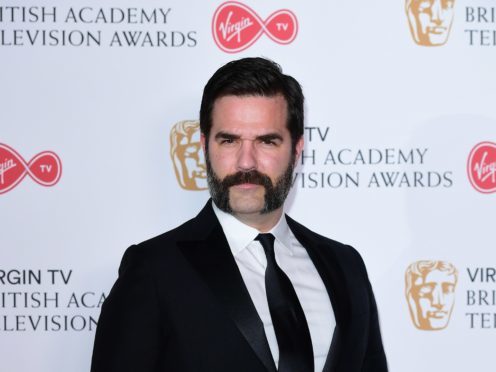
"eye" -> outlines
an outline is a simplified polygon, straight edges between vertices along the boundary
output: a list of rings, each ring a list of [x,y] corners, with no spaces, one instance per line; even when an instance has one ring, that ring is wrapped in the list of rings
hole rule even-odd
[[[418,8],[420,12],[425,12],[429,10],[432,6],[431,1],[427,0],[428,1],[424,0],[424,1],[419,2]]]
[[[266,147],[276,147],[280,145],[282,141],[282,139],[278,136],[272,135],[268,135],[266,136],[260,136],[258,139],[258,143]]]
[[[420,287],[418,291],[420,297],[425,297],[429,295],[433,292],[434,288],[434,285],[429,284],[425,284],[421,286]]]
[[[454,293],[455,288],[453,284],[449,283],[443,283],[442,288],[443,286],[443,293],[447,294],[452,293]]]
[[[228,146],[231,145],[235,144],[237,141],[237,139],[233,138],[223,138],[219,140],[220,145]]]
[[[266,145],[275,145],[277,144],[275,140],[273,139],[265,139],[261,140],[262,143]]]

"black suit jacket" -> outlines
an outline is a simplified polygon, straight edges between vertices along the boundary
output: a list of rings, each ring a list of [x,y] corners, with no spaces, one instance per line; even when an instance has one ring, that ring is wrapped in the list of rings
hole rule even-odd
[[[119,277],[103,305],[96,333],[91,372],[163,372],[167,371],[238,372],[275,372],[276,368],[266,338],[262,322],[258,315],[233,257],[222,229],[209,202],[196,217],[173,230],[128,249],[124,255],[119,271]],[[387,372],[387,365],[380,334],[376,305],[364,264],[359,254],[352,248],[318,235],[286,216],[288,224],[298,241],[306,248],[326,287],[335,313],[336,325],[324,372]]]

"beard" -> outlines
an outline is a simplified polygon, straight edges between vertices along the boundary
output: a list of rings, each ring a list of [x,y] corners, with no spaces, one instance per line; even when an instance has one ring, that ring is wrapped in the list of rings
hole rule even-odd
[[[294,167],[294,156],[292,156],[286,169],[278,179],[273,183],[269,176],[255,170],[244,172],[240,171],[226,176],[222,179],[219,178],[212,168],[207,149],[205,156],[208,187],[213,201],[218,208],[227,213],[233,213],[230,203],[230,187],[244,183],[257,184],[263,186],[265,191],[264,196],[264,205],[260,212],[262,214],[267,214],[279,208],[283,205],[292,185],[292,178]]]

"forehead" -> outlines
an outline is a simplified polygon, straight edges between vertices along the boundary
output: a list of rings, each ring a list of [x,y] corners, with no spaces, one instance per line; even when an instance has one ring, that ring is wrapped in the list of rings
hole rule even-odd
[[[212,113],[212,133],[216,133],[222,131],[240,135],[247,134],[260,134],[270,132],[275,132],[283,134],[288,131],[287,126],[287,105],[286,101],[282,95],[277,95],[269,97],[263,96],[234,96],[230,95],[219,98],[215,101]]]
[[[453,283],[453,285],[456,281],[455,275],[451,273],[451,274],[445,271],[435,270],[434,270],[427,273],[424,278],[418,277],[415,283],[417,285],[421,285],[425,283],[433,282],[442,283]]]
[[[446,8],[451,5],[456,1],[454,0],[409,0],[407,4],[408,7],[413,6],[417,7],[420,5],[425,6],[432,7],[434,3],[436,3],[440,4],[442,8]]]
[[[176,134],[177,145],[181,146],[188,145],[198,143],[200,142],[200,137],[201,135],[199,130],[195,130],[185,134]]]

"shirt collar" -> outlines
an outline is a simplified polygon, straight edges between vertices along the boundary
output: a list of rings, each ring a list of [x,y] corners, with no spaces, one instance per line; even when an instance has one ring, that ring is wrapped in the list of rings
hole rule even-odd
[[[212,200],[212,206],[215,213],[223,230],[231,250],[234,256],[238,254],[252,242],[260,232],[256,229],[243,223],[230,214],[220,210]],[[275,236],[276,240],[289,250],[291,255],[293,254],[293,248],[291,244],[291,233],[284,214],[282,214],[281,217],[277,223],[269,232]]]

